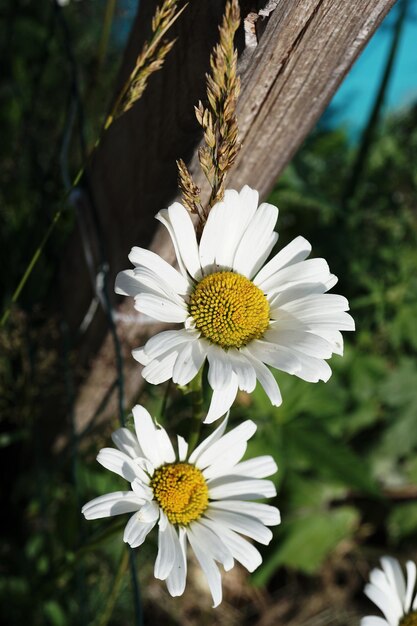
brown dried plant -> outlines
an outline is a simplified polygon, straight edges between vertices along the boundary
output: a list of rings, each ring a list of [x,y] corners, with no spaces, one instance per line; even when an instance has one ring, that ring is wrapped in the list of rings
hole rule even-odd
[[[141,52],[137,58],[135,66],[128,79],[124,85],[114,105],[111,113],[107,118],[104,126],[105,130],[112,124],[114,120],[130,109],[136,101],[140,99],[146,88],[149,77],[161,68],[167,55],[174,45],[177,39],[167,40],[162,39],[187,6],[187,4],[178,10],[178,0],[165,0],[160,7],[158,7],[152,20],[152,36],[150,41],[145,42]]]
[[[240,80],[237,74],[237,51],[234,46],[234,37],[240,23],[240,13],[238,0],[229,0],[226,5],[222,23],[219,29],[220,36],[219,41],[214,48],[210,58],[211,73],[207,75],[207,103],[205,107],[201,101],[195,109],[197,119],[204,132],[204,144],[199,150],[199,159],[200,165],[211,187],[211,193],[206,210],[201,204],[200,190],[193,181],[191,174],[182,160],[177,161],[179,173],[179,186],[181,190],[184,204],[190,212],[199,215],[199,230],[205,224],[211,206],[223,198],[227,171],[232,167],[241,146],[238,140],[238,129],[236,109],[240,88]]]

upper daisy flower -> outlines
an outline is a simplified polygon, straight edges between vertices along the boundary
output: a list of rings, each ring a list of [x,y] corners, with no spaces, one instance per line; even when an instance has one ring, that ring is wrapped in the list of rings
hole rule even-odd
[[[267,545],[273,536],[267,527],[281,523],[279,511],[274,507],[249,500],[273,496],[277,493],[272,482],[263,478],[276,472],[277,468],[272,456],[264,456],[240,462],[247,446],[247,440],[255,433],[256,425],[248,420],[225,435],[226,420],[189,455],[186,440],[178,436],[178,453],[176,453],[165,430],[156,426],[148,412],[140,405],[133,408],[136,436],[128,429],[120,428],[111,436],[118,449],[106,448],[99,452],[97,459],[104,467],[122,476],[131,483],[131,490],[112,493],[96,498],[85,505],[82,511],[87,520],[133,512],[124,532],[124,540],[133,548],[140,546],[157,522],[159,526],[158,551],[154,572],[155,577],[166,581],[169,593],[173,596],[181,595],[185,589],[187,567],[186,550],[188,541],[207,578],[215,607],[221,602],[222,594],[220,574],[216,562],[221,563],[226,570],[232,569],[235,559],[252,572],[263,561],[257,549],[240,535],[244,535]]]
[[[278,385],[265,364],[295,375],[309,382],[328,381],[332,371],[325,360],[334,353],[343,354],[343,341],[340,330],[354,330],[354,321],[346,311],[350,308],[345,297],[326,293],[337,281],[324,259],[307,259],[312,247],[304,238],[298,237],[265,263],[279,236],[274,230],[278,215],[278,208],[265,202],[258,207],[258,192],[246,186],[241,191],[227,190],[224,199],[212,208],[198,244],[191,216],[181,204],[175,203],[155,216],[168,230],[174,245],[179,267],[177,271],[156,254],[135,246],[128,257],[136,268],[119,273],[116,279],[116,293],[135,297],[136,310],[161,321],[181,324],[181,329],[162,332],[151,338],[144,347],[134,350],[133,355],[144,367],[142,374],[149,383],[158,384],[172,378],[175,383],[185,385],[194,377],[207,358],[209,363],[208,380],[213,390],[210,408],[205,421],[209,423],[224,415],[233,403],[238,389],[252,392],[258,379],[274,405],[279,406],[282,400]]]
[[[417,596],[415,588],[416,584],[416,564],[410,560],[406,564],[407,577],[405,581],[401,567],[396,559],[384,556],[381,560],[382,569],[376,568],[370,572],[370,583],[365,586],[365,593],[369,598],[381,611],[384,615],[385,619],[375,616],[364,617],[361,621],[361,626],[417,626]]]

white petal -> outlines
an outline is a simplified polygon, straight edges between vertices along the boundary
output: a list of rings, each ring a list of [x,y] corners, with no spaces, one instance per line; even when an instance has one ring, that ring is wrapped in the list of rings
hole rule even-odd
[[[204,546],[206,553],[215,560],[222,564],[225,570],[228,571],[233,567],[234,561],[230,552],[223,543],[220,537],[204,524],[203,518],[197,522],[191,523],[187,530],[188,538],[191,534],[195,541],[200,545]]]
[[[252,420],[247,420],[220,438],[219,440],[212,444],[200,455],[196,464],[200,469],[204,469],[214,463],[218,460],[229,454],[233,455],[233,448],[242,442],[246,442],[252,437],[256,430],[256,425]]]
[[[296,316],[300,313],[310,315],[316,313],[329,313],[335,311],[345,311],[349,310],[349,303],[345,297],[337,294],[317,294],[309,295],[287,303],[280,307]]]
[[[143,348],[146,355],[149,359],[157,358],[166,353],[174,348],[181,346],[185,343],[192,341],[198,338],[198,333],[183,329],[178,330],[173,330],[163,331],[155,335],[148,340]],[[133,352],[134,355],[135,350]]]
[[[140,546],[145,540],[147,536],[152,529],[156,525],[156,520],[149,522],[141,522],[136,512],[129,520],[125,528],[123,539],[125,542],[129,544],[131,548],[136,548]]]
[[[269,343],[265,341],[256,340],[251,343],[250,350],[255,357],[267,364],[278,369],[297,376],[302,379],[309,382],[317,382],[320,380],[327,382],[331,375],[331,369],[327,363],[323,360],[311,357],[295,349]]]
[[[278,209],[274,206],[263,202],[257,210],[255,215],[249,224],[237,248],[233,263],[233,269],[243,275],[251,278],[255,272],[259,269],[259,262],[261,258],[265,259],[265,254],[268,249],[269,254],[273,244],[273,230],[278,217]]]
[[[130,430],[126,428],[118,428],[111,436],[114,443],[118,448],[121,451],[133,458],[140,456],[142,456],[142,451],[136,438]]]
[[[271,372],[261,361],[251,354],[250,349],[243,349],[244,354],[254,368],[257,378],[274,406],[280,406],[282,402],[282,398],[278,384]]]
[[[186,268],[182,259],[181,255],[176,238],[173,227],[172,227],[167,209],[163,209],[154,217],[163,224],[167,230],[169,234],[174,247],[175,252],[180,271],[186,280],[189,281],[189,276]]]
[[[286,288],[285,290],[277,292],[272,291],[268,296],[268,300],[272,308],[280,307],[286,304],[300,299],[310,295],[318,295],[323,294],[336,284],[337,280],[336,276],[329,274],[329,279],[325,282],[311,282],[299,283],[294,286]]]
[[[139,286],[139,293],[144,293],[153,294],[160,296],[169,300],[181,307],[184,307],[184,297],[180,295],[173,289],[171,285],[167,283],[157,274],[148,268],[141,267],[134,270],[134,274]]]
[[[314,332],[318,329],[329,330],[338,330],[351,331],[355,330],[355,323],[352,317],[347,312],[319,312],[311,313],[307,310],[299,313],[295,316],[280,308],[270,310],[271,318],[280,322],[282,319],[287,321],[289,317],[308,326],[308,328]]]
[[[209,490],[210,498],[215,500],[220,499],[224,499],[236,497],[243,499],[256,499],[274,497],[276,494],[276,489],[272,482],[268,480],[252,479],[245,479],[247,478],[232,475],[221,478],[217,478],[209,482]]]
[[[259,201],[259,194],[257,190],[253,189],[247,185],[244,185],[239,193],[241,216],[241,220],[245,225],[244,230],[255,214]]]
[[[200,262],[205,274],[217,271],[220,269],[231,268],[235,250],[241,234],[240,221],[240,206],[238,193],[234,190],[226,190],[223,200],[215,204],[211,210],[203,231],[199,248]]]
[[[343,355],[344,347],[343,337],[340,331],[336,330],[327,330],[314,328],[313,333],[323,338],[330,343],[332,347],[333,353],[341,356]]]
[[[268,240],[265,245],[263,254],[259,256],[257,261],[253,267],[251,273],[252,276],[257,273],[259,269],[263,266],[265,262],[269,257],[278,240],[279,236],[277,232],[272,232]]]
[[[225,431],[227,424],[227,418],[225,418],[219,426],[205,439],[199,444],[191,454],[188,461],[192,464],[196,464],[201,454],[209,447],[221,437]]]
[[[255,502],[250,502],[238,500],[221,500],[210,502],[209,510],[222,510],[235,512],[250,516],[269,526],[277,525],[281,523],[281,518],[279,510],[275,507],[266,504]]]
[[[234,349],[228,349],[228,356],[234,372],[237,374],[239,389],[250,393],[255,389],[256,383],[256,374],[252,364],[248,360],[244,354],[240,350]]]
[[[235,373],[233,372],[228,386],[226,387],[213,390],[210,406],[206,417],[203,422],[207,424],[211,423],[223,416],[230,408],[235,400],[238,389],[238,379]]]
[[[175,247],[178,251],[183,264],[190,275],[194,278],[201,275],[201,268],[199,260],[197,243],[195,229],[192,221],[188,212],[180,203],[176,202],[169,207],[167,215],[169,221],[172,229],[170,233],[171,237],[175,240]]]
[[[215,345],[208,345],[207,356],[209,364],[208,379],[210,386],[214,389],[221,389],[230,385],[230,383],[232,376],[232,367],[226,351]]]
[[[205,469],[203,471],[203,475],[206,480],[212,479],[228,474],[234,473],[234,468],[236,465],[244,455],[247,449],[247,441],[241,441],[234,445],[232,450],[228,451],[227,454],[217,457],[215,461]]]
[[[140,468],[135,463],[133,459],[119,450],[111,448],[104,448],[98,453],[97,460],[103,467],[121,476],[130,482],[132,482],[140,476],[141,472]]]
[[[225,525],[232,530],[233,530],[249,537],[265,545],[269,544],[273,536],[270,529],[256,519],[252,517],[234,512],[209,508],[205,513],[206,516],[216,522],[217,521]]]
[[[268,279],[273,276],[276,272],[292,264],[305,260],[311,252],[311,245],[307,240],[300,236],[296,238],[281,250],[264,266],[256,276],[254,280],[254,283],[263,290],[267,292],[267,287],[264,286]]]
[[[393,597],[385,594],[378,588],[371,584],[365,586],[364,592],[371,601],[379,608],[386,618],[390,624],[397,624],[402,614],[393,603]]]
[[[135,428],[138,440],[145,455],[156,468],[169,461],[166,459],[167,449],[166,437],[158,433],[154,423],[148,411],[142,405],[136,405],[133,409]],[[169,453],[170,459],[174,453],[171,443]]]
[[[121,514],[136,511],[139,509],[144,500],[140,498],[131,491],[118,491],[101,496],[94,499],[85,504],[82,508],[82,513],[86,519],[97,519]]]
[[[160,510],[158,504],[153,500],[145,503],[136,514],[137,519],[139,522],[146,523],[156,522],[160,516]]]
[[[135,308],[139,311],[158,321],[174,323],[180,323],[185,321],[188,316],[187,310],[185,306],[181,306],[167,298],[148,293],[142,293],[135,297]]]
[[[381,590],[385,594],[388,596],[392,593],[392,590],[388,580],[384,571],[378,568],[374,568],[370,573],[370,582]]]
[[[267,342],[262,340],[253,340],[248,349],[255,358],[273,367],[291,374],[296,374],[301,368],[299,358],[293,352],[285,348]]]
[[[245,567],[249,572],[253,572],[262,562],[262,558],[258,550],[250,543],[242,537],[222,524],[205,518],[203,522],[215,532],[217,532],[221,535],[223,543],[228,547],[233,557]]]
[[[199,248],[199,256],[201,268],[205,274],[214,273],[217,269],[215,261],[219,243],[219,239],[223,240],[224,234],[224,229],[222,223],[225,215],[221,208],[221,203],[218,203],[212,207],[202,233]]]
[[[407,578],[407,585],[404,604],[404,609],[406,613],[410,610],[413,598],[413,593],[415,588],[416,578],[416,564],[411,561],[406,562]],[[415,603],[417,600],[417,594],[416,597]]]
[[[173,377],[173,382],[179,385],[186,385],[194,378],[202,366],[206,356],[204,345],[201,341],[196,340],[181,347],[174,365],[172,379]]]
[[[172,378],[173,370],[178,353],[178,348],[174,348],[164,355],[157,359],[154,359],[143,368],[142,373],[142,377],[149,383],[157,385],[162,383]]]
[[[147,365],[153,360],[148,357],[145,353],[144,348],[145,347],[140,347],[132,350],[132,355],[134,359],[142,365],[146,366]]]
[[[214,602],[213,609],[221,603],[222,597],[221,577],[217,566],[212,558],[205,553],[205,546],[200,544],[191,533],[187,529],[187,536],[190,542],[191,547],[206,577],[212,596]]]
[[[176,455],[172,444],[166,430],[161,427],[156,429],[156,434],[158,445],[158,449],[160,458],[163,459],[163,463],[173,463],[176,459]]]
[[[133,247],[129,255],[129,259],[135,266],[144,266],[150,269],[160,276],[168,284],[172,286],[173,290],[180,294],[185,294],[188,292],[189,284],[187,280],[174,268],[158,255],[151,251],[140,247]]]
[[[385,556],[381,558],[381,564],[392,589],[394,590],[395,594],[396,604],[399,611],[403,612],[404,603],[406,591],[404,576],[398,561],[394,558]],[[394,599],[393,595],[392,601]]]
[[[326,359],[331,357],[333,352],[333,346],[326,340],[310,332],[303,331],[285,330],[280,329],[279,324],[268,329],[264,335],[264,340],[269,343],[289,348],[293,348],[313,357]]]
[[[362,617],[360,624],[360,626],[390,626],[390,624],[384,619],[380,617],[374,616],[367,616],[363,618]]]
[[[274,459],[270,456],[260,456],[240,463],[233,468],[233,474],[254,478],[264,478],[272,475],[276,473],[278,469]]]
[[[176,555],[176,540],[178,540],[174,526],[169,523],[165,523],[162,528],[161,524],[159,528],[158,539],[158,554],[155,562],[154,573],[155,578],[162,580],[166,579],[171,571],[175,561]],[[161,511],[161,519],[165,515]]]
[[[186,550],[186,536],[185,529],[180,527],[179,530],[179,539],[175,532],[174,540],[175,554],[174,563],[170,573],[166,580],[167,587],[170,595],[174,597],[181,596],[185,589],[187,569]]]
[[[188,444],[185,439],[181,436],[177,434],[178,452],[178,457],[179,461],[183,461],[186,459],[188,450]]]
[[[305,381],[315,383],[321,380],[322,381],[327,382],[332,374],[332,370],[326,361],[305,355],[298,351],[294,351],[301,365],[301,369],[295,375]]]
[[[318,258],[314,259],[310,259],[292,264],[279,270],[267,279],[263,280],[260,285],[256,279],[256,284],[265,292],[279,292],[294,286],[307,282],[324,283],[328,280],[330,273],[328,263],[323,259]]]
[[[143,501],[152,501],[153,497],[153,491],[149,484],[144,482],[139,479],[135,479],[131,484],[132,489],[135,494]]]
[[[115,284],[115,292],[120,295],[136,297],[141,291],[139,283],[135,277],[134,270],[130,269],[119,272],[116,277]]]

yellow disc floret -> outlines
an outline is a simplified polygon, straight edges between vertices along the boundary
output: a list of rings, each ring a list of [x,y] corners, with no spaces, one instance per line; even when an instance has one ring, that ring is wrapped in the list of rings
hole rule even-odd
[[[400,620],[399,625],[400,626],[417,626],[417,611],[412,611],[412,612],[406,615]]]
[[[222,271],[206,276],[196,286],[190,297],[189,311],[195,322],[196,327],[206,339],[224,348],[241,348],[252,340],[261,338],[268,327],[270,311],[268,302],[263,292],[248,279],[244,276],[230,271]]]
[[[175,463],[162,466],[155,471],[150,483],[156,500],[170,522],[174,524],[186,525],[202,516],[208,505],[208,488],[202,472],[194,466],[187,463]]]

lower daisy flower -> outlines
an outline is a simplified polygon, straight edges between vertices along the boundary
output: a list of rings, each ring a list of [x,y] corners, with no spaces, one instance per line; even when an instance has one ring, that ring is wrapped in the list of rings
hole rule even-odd
[[[416,581],[416,564],[410,560],[406,564],[406,580],[398,561],[390,557],[383,557],[381,561],[382,569],[376,568],[370,572],[370,583],[365,586],[365,593],[368,597],[384,614],[384,618],[373,616],[364,617],[361,621],[361,626],[417,626],[417,604]]]
[[[266,527],[280,524],[280,515],[278,509],[269,505],[251,501],[277,495],[273,482],[264,479],[276,472],[277,467],[271,456],[264,456],[241,462],[248,440],[255,432],[256,426],[250,419],[225,434],[226,420],[189,455],[187,442],[181,437],[177,438],[178,449],[176,453],[166,431],[156,425],[144,407],[138,405],[133,409],[136,437],[129,429],[121,428],[113,433],[112,438],[118,449],[103,448],[96,459],[105,467],[131,482],[131,490],[114,492],[97,498],[84,505],[82,511],[86,519],[96,519],[126,513],[133,513],[125,528],[124,539],[133,549],[140,546],[154,526],[158,523],[158,551],[154,571],[155,577],[165,581],[171,596],[180,596],[185,589],[187,568],[186,550],[189,543],[207,579],[215,607],[222,599],[221,577],[216,562],[222,564],[226,571],[232,568],[235,560],[252,572],[263,562],[259,552],[243,535],[266,545],[271,541],[272,531]]]
[[[328,381],[332,371],[326,361],[334,353],[343,354],[343,340],[340,330],[354,330],[347,299],[340,295],[326,293],[338,282],[323,258],[308,259],[312,246],[302,237],[296,238],[266,262],[278,238],[274,230],[278,215],[277,207],[265,203],[258,206],[258,192],[246,186],[240,191],[226,190],[224,200],[213,206],[198,243],[190,214],[177,202],[156,216],[166,227],[173,242],[179,267],[179,272],[153,252],[137,247],[132,248],[129,258],[135,267],[119,273],[116,279],[116,293],[135,298],[135,309],[157,320],[183,325],[179,329],[164,331],[149,339],[144,346],[133,351],[133,357],[143,365],[142,375],[149,383],[159,384],[169,379],[180,385],[188,384],[208,359],[208,381],[213,390],[212,398],[205,422],[211,422],[223,416],[231,406],[239,389],[252,393],[258,380],[275,406],[281,405],[282,399],[277,382],[267,366],[279,369],[309,382]]]

